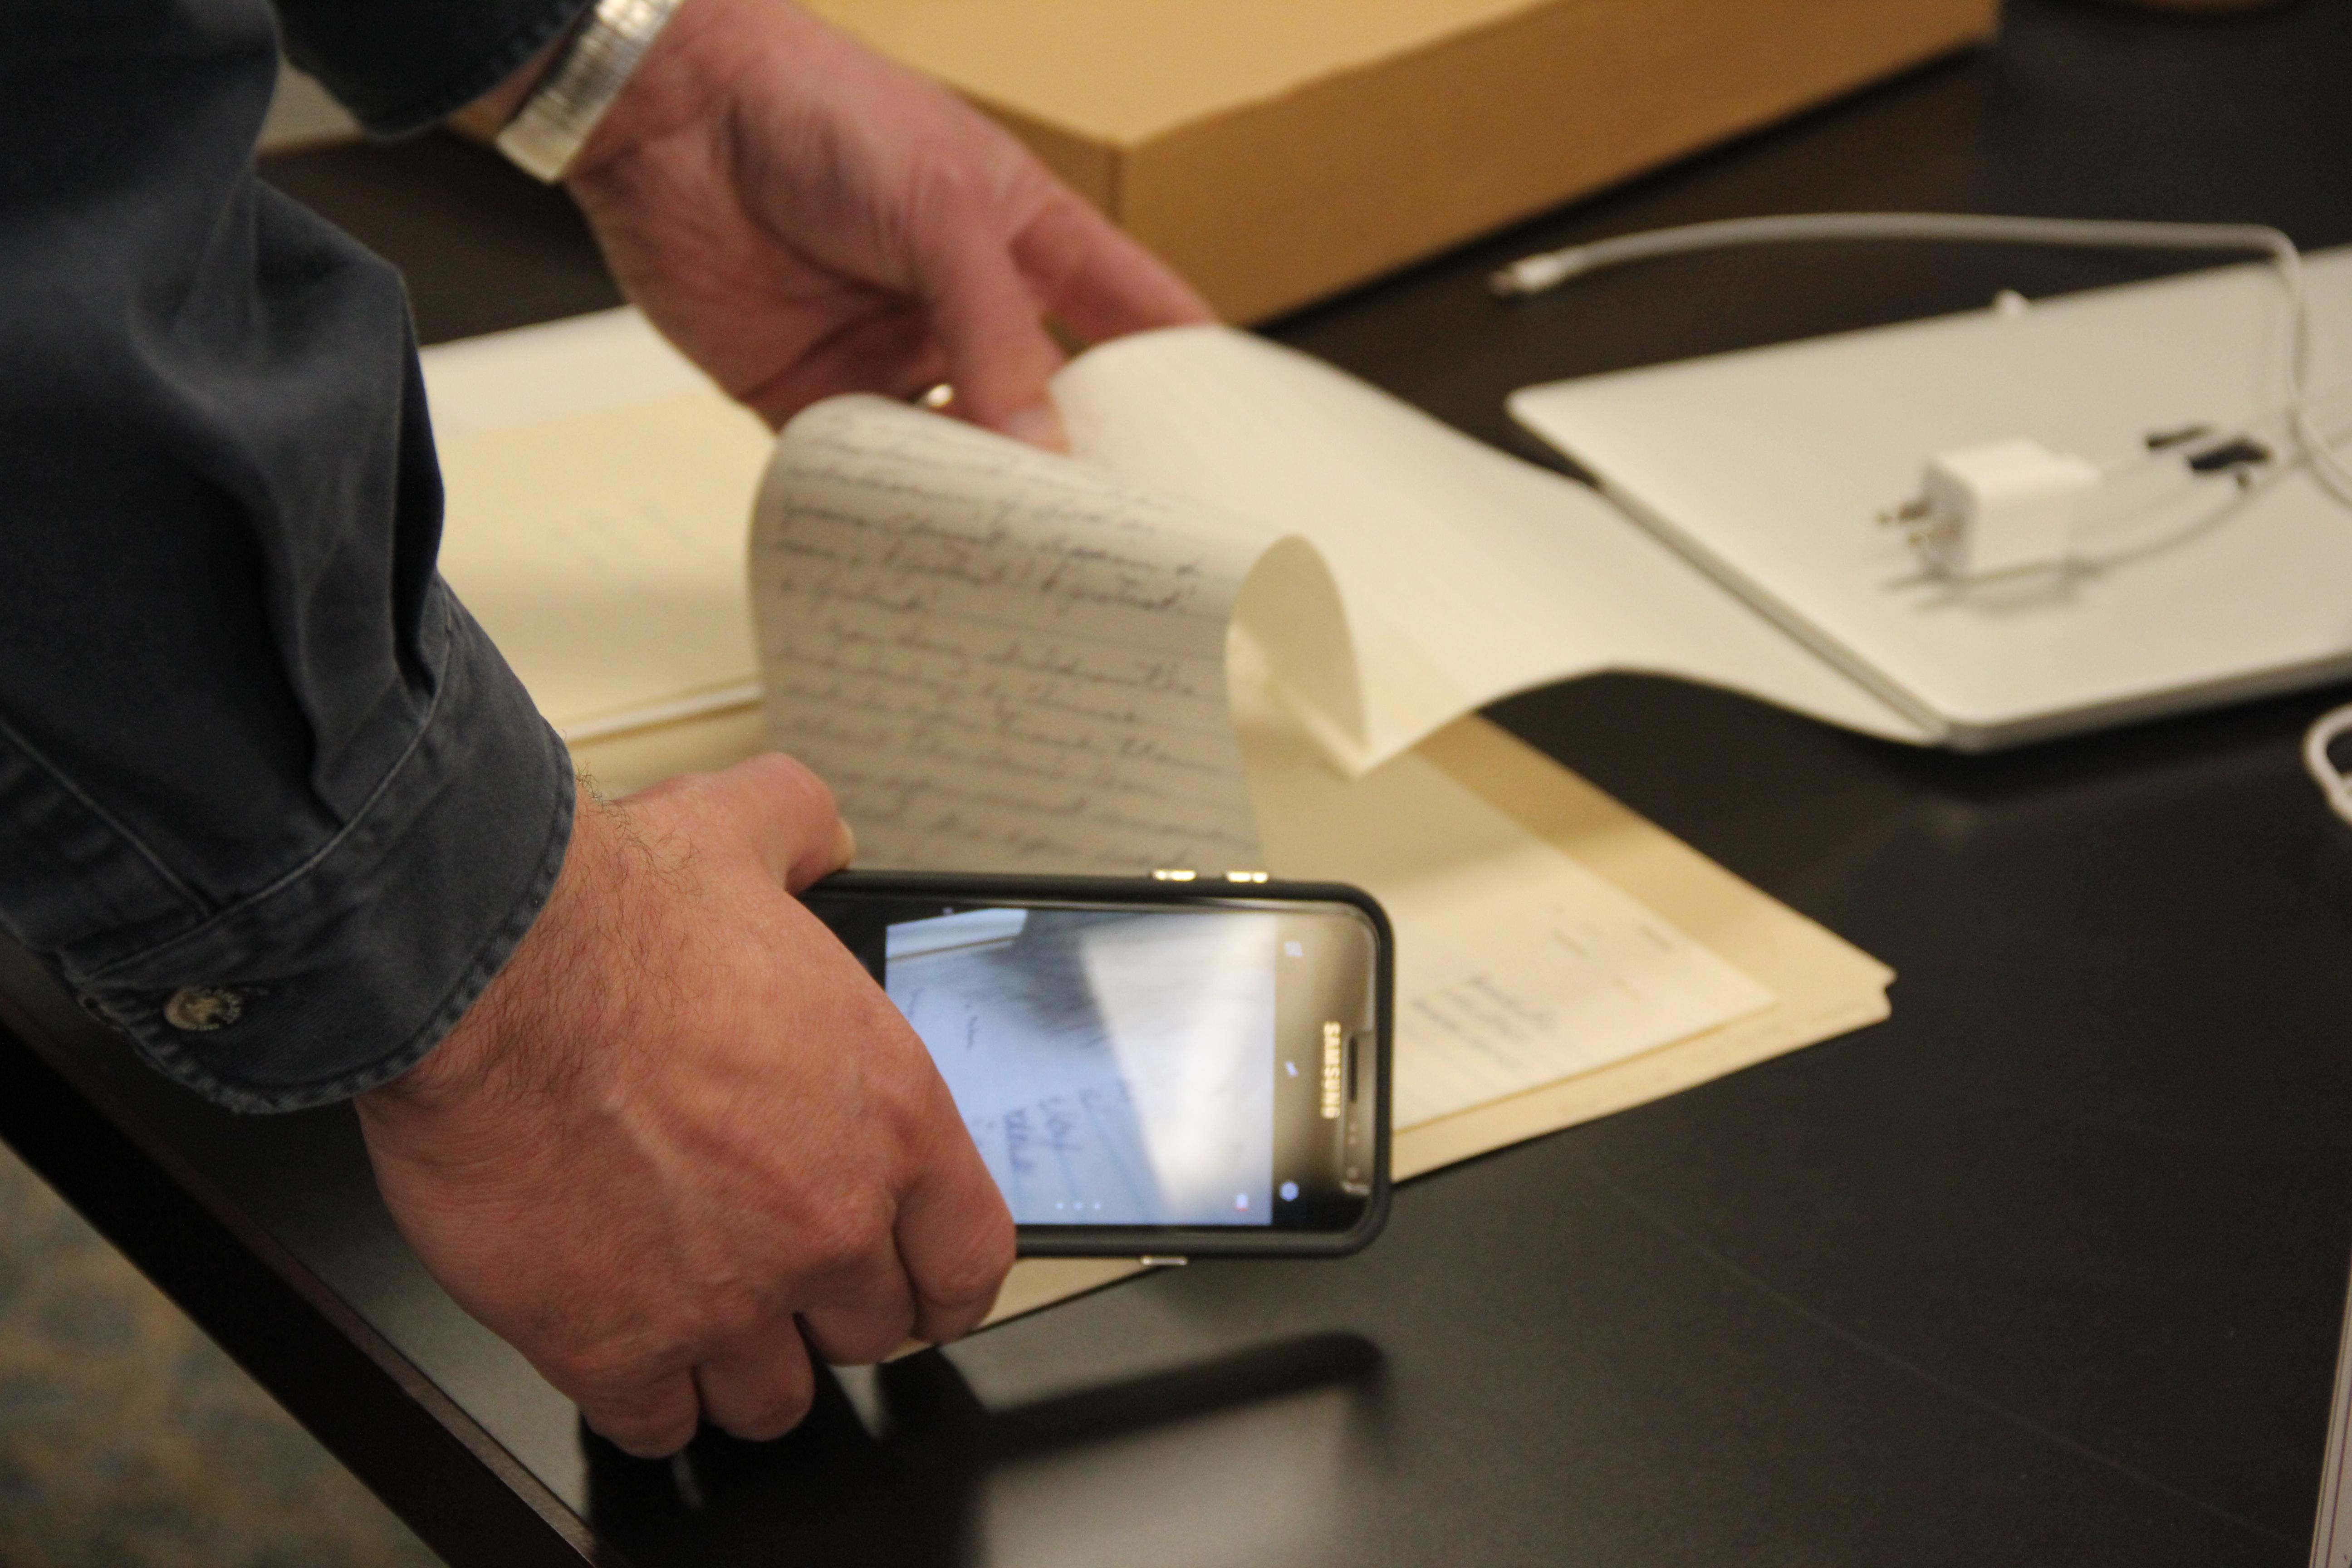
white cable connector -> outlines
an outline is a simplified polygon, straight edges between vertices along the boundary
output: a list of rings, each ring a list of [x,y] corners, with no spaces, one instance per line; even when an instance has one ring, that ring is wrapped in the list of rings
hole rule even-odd
[[[2284,295],[2290,336],[2284,418],[2319,484],[2346,507],[2352,507],[2352,460],[2336,453],[2308,412],[2312,331],[2300,254],[2286,234],[2265,226],[2066,219],[1958,214],[1881,213],[1820,213],[1719,220],[1622,236],[1523,258],[1488,275],[1488,288],[1499,297],[1515,298],[1542,293],[1572,279],[1628,263],[1733,247],[1818,241],[1906,241],[1986,243],[2076,247],[2255,253],[2270,257]]]
[[[2147,544],[2095,554],[2081,548],[2086,532],[2112,526],[2117,520],[2106,492],[2120,485],[2145,494],[2147,471],[2168,464],[2188,485],[2223,479],[2250,489],[2275,466],[2269,446],[2247,431],[2195,425],[2147,434],[2145,452],[2104,467],[2021,437],[1940,453],[1929,459],[1915,497],[1878,513],[1880,523],[1905,528],[1908,542],[1936,575],[1956,583],[2064,566],[2099,568],[2147,552]]]
[[[2332,811],[2348,825],[2352,825],[2352,782],[2334,763],[2329,753],[2334,742],[2352,730],[2352,707],[2344,707],[2326,714],[2310,728],[2304,743],[2304,760],[2307,771],[2322,791]]]
[[[2099,489],[2105,476],[2098,467],[2078,457],[2053,452],[2031,439],[2014,438],[1937,454],[1927,464],[1918,498],[1882,516],[1885,521],[1907,526],[1909,541],[1938,574],[1954,579],[1974,579],[2063,565],[2072,558],[2075,526],[2084,500]]]

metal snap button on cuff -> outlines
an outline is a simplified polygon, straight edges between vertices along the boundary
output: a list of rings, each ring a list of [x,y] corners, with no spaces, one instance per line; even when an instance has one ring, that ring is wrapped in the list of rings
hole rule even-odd
[[[174,1028],[188,1032],[212,1032],[234,1024],[242,1016],[246,1000],[239,991],[222,987],[192,985],[183,987],[172,994],[163,1005],[164,1019]]]

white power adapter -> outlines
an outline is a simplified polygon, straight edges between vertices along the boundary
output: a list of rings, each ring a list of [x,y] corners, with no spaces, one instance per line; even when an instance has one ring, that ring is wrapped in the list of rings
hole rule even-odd
[[[2060,566],[2072,557],[2074,527],[2083,500],[2099,488],[2105,477],[2100,468],[2078,457],[2053,452],[2032,439],[2014,438],[1937,454],[1926,466],[1919,495],[1887,519],[1911,524],[1910,540],[1937,574],[1959,580]]]

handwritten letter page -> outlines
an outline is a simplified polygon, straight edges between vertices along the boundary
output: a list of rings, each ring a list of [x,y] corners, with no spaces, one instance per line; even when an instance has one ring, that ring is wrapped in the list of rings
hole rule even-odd
[[[1083,466],[879,398],[840,398],[803,413],[780,440],[758,508],[751,567],[772,743],[809,763],[834,785],[868,866],[1126,873],[1172,865],[1212,870],[1257,866],[1258,846],[1226,694],[1224,647],[1234,603],[1262,541],[1198,508],[1130,493]]]

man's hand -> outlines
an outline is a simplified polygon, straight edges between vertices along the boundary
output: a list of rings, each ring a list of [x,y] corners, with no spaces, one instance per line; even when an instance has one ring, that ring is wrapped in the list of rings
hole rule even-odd
[[[1052,176],[1013,137],[936,83],[890,61],[785,0],[686,0],[566,176],[624,289],[671,340],[773,426],[820,397],[856,389],[904,397],[947,381],[965,418],[1047,446],[1064,445],[1045,384],[1064,356],[1043,323],[1049,317],[1085,341],[1212,318],[1197,293]]]
[[[808,1349],[835,1363],[878,1360],[908,1337],[949,1341],[983,1318],[1013,1257],[1012,1221],[922,1044],[856,961],[790,893],[847,862],[850,843],[824,784],[798,763],[770,754],[717,774],[677,778],[609,805],[585,796],[555,891],[511,960],[443,1044],[415,1070],[357,1102],[379,1185],[404,1236],[460,1304],[520,1349],[607,1437],[634,1453],[655,1457],[683,1447],[701,1415],[749,1439],[773,1437],[798,1423],[813,1394]]]

